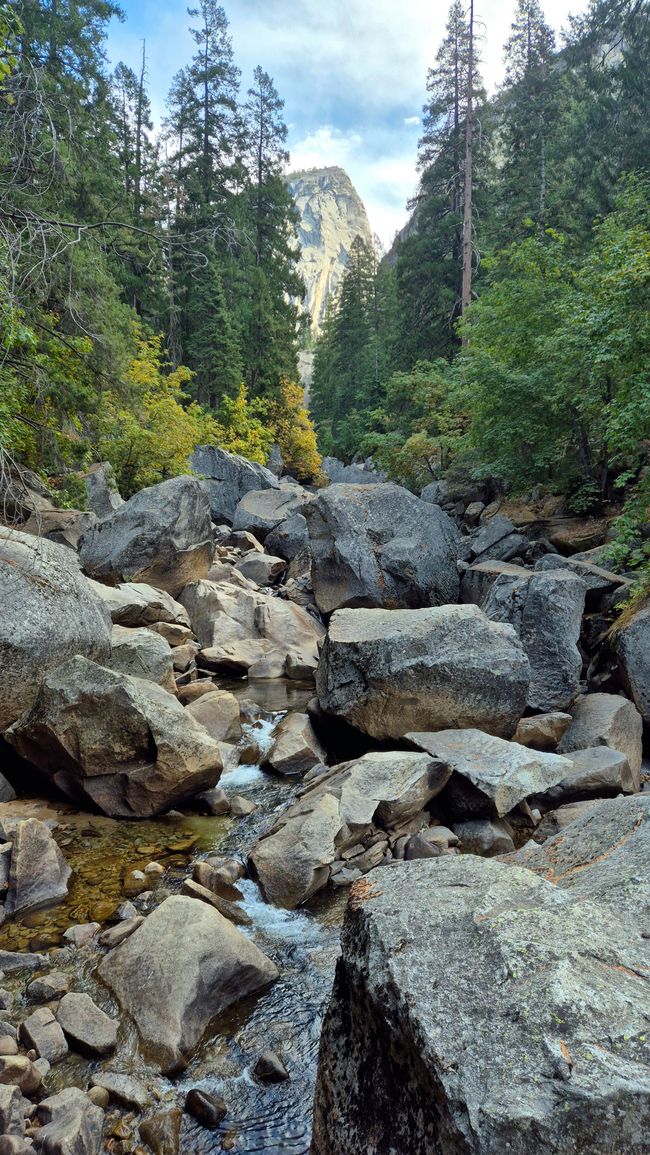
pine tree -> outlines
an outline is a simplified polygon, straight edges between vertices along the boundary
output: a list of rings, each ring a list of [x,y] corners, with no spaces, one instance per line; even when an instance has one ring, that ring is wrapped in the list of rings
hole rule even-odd
[[[204,266],[195,272],[189,283],[186,298],[186,315],[184,319],[185,349],[188,363],[195,375],[193,389],[198,401],[213,410],[217,410],[224,395],[235,396],[242,379],[242,367],[238,343],[233,327],[222,283],[218,259],[213,249],[207,254]]]

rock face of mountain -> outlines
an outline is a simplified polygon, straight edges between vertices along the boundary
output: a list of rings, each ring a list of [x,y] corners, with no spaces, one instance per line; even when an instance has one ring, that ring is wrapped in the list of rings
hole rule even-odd
[[[311,316],[314,330],[318,332],[324,318],[328,296],[335,291],[342,277],[354,239],[359,235],[367,244],[372,244],[372,235],[365,208],[347,173],[339,167],[320,168],[293,173],[288,178],[288,183],[301,218],[297,231],[302,253],[300,269],[306,285],[305,307]]]

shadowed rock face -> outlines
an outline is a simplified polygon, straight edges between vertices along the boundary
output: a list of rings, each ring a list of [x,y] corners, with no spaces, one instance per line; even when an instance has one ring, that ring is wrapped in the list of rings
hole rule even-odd
[[[392,865],[353,886],[332,997],[323,1028],[316,1095],[312,1155],[393,1155],[397,1151],[430,1155],[526,1155],[543,1151],[549,1155],[608,1155],[612,1151],[643,1155],[650,1121],[650,1058],[647,1041],[648,945],[638,924],[639,896],[634,917],[623,918],[603,886],[572,893],[519,866],[466,856]]]

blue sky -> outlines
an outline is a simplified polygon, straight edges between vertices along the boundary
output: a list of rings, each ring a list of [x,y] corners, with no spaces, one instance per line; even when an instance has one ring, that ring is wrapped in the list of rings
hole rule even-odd
[[[415,189],[419,116],[425,93],[426,73],[443,35],[449,5],[431,0],[394,0],[224,0],[244,89],[250,84],[254,67],[260,63],[272,76],[284,101],[293,168],[338,164],[346,168],[366,204],[372,226],[387,246],[406,218],[405,202]],[[107,48],[112,65],[121,60],[137,68],[142,39],[146,39],[150,93],[156,121],[160,120],[171,76],[190,60],[194,48],[188,29],[187,5],[181,0],[120,0],[128,19],[112,24]],[[483,0],[476,10],[483,24],[483,75],[489,89],[494,89],[502,77],[502,47],[508,35],[514,7],[514,0]],[[586,9],[588,0],[542,0],[546,18],[559,32],[570,14]]]

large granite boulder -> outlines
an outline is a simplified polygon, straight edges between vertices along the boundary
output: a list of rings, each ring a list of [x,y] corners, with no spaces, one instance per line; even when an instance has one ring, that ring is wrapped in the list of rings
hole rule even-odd
[[[194,473],[205,479],[200,483],[209,500],[212,519],[218,525],[224,523],[232,524],[237,506],[242,497],[251,490],[279,489],[279,481],[270,470],[261,465],[213,446],[198,446],[189,462]]]
[[[264,541],[271,532],[284,522],[296,516],[301,516],[305,505],[314,500],[314,496],[298,485],[282,485],[279,490],[250,491],[241,498],[235,511],[233,522],[233,531],[248,531],[254,534],[260,541]]]
[[[444,793],[445,810],[455,819],[479,815],[503,816],[530,796],[542,793],[556,785],[572,772],[574,766],[569,759],[555,754],[539,752],[474,729],[440,731],[436,733],[408,733],[406,737],[410,744],[448,765],[454,772]]]
[[[506,562],[525,551],[528,545],[527,539],[520,534],[509,519],[498,514],[483,521],[481,525],[471,534],[466,546],[469,558],[474,561],[482,562],[491,559]]]
[[[274,731],[271,746],[265,758],[265,767],[281,774],[290,775],[304,774],[315,765],[326,761],[326,753],[313,729],[308,715],[298,712],[291,712],[283,718]]]
[[[20,755],[49,775],[60,789],[74,799],[90,802],[112,817],[145,817],[165,811],[218,782],[222,764],[218,745],[170,693],[154,683],[99,666],[79,656],[46,675],[34,704],[5,735]]]
[[[172,1072],[186,1065],[212,1020],[230,1005],[274,981],[279,973],[274,963],[212,906],[185,896],[172,896],[164,900],[127,939],[104,958],[97,973],[115,995],[123,1010],[134,1020],[145,1054],[164,1072]]]
[[[567,569],[572,571],[585,582],[587,589],[587,603],[592,606],[597,603],[606,595],[612,594],[617,589],[629,589],[633,583],[628,578],[624,577],[593,563],[574,557],[565,557],[560,554],[547,554],[541,558],[537,560],[534,567],[536,571],[542,571]]]
[[[346,607],[416,608],[458,601],[459,578],[456,564],[458,533],[453,522],[439,507],[422,501],[402,487],[392,484],[368,486],[333,485],[319,493],[318,498],[303,509],[309,529],[312,558],[312,582],[317,606],[324,613]]]
[[[522,578],[527,580],[530,572],[523,567],[512,563],[495,560],[487,560],[470,566],[462,574],[460,590],[461,602],[466,603],[471,603],[482,606],[490,590],[497,579],[503,574],[513,578]]]
[[[646,1150],[650,1115],[650,1056],[647,1031],[648,945],[638,925],[586,884],[586,896],[561,888],[520,866],[469,856],[389,865],[353,888],[342,937],[342,952],[322,1033],[314,1114],[313,1155],[392,1155],[396,1152],[430,1152],[439,1155],[527,1155],[542,1151],[550,1155],[641,1155]]]
[[[110,515],[122,505],[124,501],[119,492],[113,469],[108,461],[92,465],[84,477],[87,494],[87,507],[100,519]]]
[[[621,752],[627,757],[632,773],[639,775],[642,759],[642,719],[634,704],[622,696],[602,693],[595,693],[581,697],[574,706],[572,723],[561,738],[557,748],[559,753],[563,754],[600,745],[604,745]]]
[[[491,620],[511,623],[520,637],[530,663],[529,707],[540,711],[567,710],[578,693],[582,661],[577,645],[580,634],[586,591],[585,583],[570,570],[533,572],[522,576],[502,574],[496,579],[483,603],[483,611]]]
[[[101,1155],[104,1112],[79,1087],[69,1086],[40,1102],[38,1112],[41,1127],[36,1131],[36,1150],[43,1155]]]
[[[114,586],[123,581],[146,582],[176,596],[189,581],[206,576],[214,553],[209,504],[198,480],[188,476],[180,476],[142,490],[110,515],[99,522],[84,535],[80,548],[80,561],[87,575]]]
[[[93,591],[106,606],[114,625],[134,628],[153,625],[159,623],[169,623],[189,627],[189,617],[184,607],[167,593],[144,583],[125,583],[115,587],[105,585],[88,577],[87,581]]]
[[[68,883],[71,871],[49,828],[44,822],[31,818],[17,823],[13,832],[8,888],[4,910],[7,915],[20,915],[52,905],[64,899],[68,892]]]
[[[309,532],[304,514],[298,513],[277,525],[267,536],[265,542],[265,549],[270,553],[291,561],[309,548]]]
[[[471,605],[448,606],[416,610],[341,610],[332,617],[317,671],[317,692],[321,707],[327,713],[341,717],[363,732],[377,739],[399,738],[409,731],[475,727],[503,737],[511,737],[524,710],[528,694],[529,662],[512,626],[490,622],[478,607]]]
[[[327,456],[322,459],[321,470],[331,483],[354,484],[379,484],[388,481],[386,473],[367,466],[365,462],[348,465],[333,456]]]
[[[196,659],[202,668],[221,674],[247,675],[252,678],[268,678],[292,675],[292,670],[300,669],[304,677],[313,676],[318,660],[318,642],[325,632],[323,626],[302,607],[251,588],[242,588],[230,582],[201,581],[188,584],[179,598],[188,611],[192,627],[203,649]]]
[[[421,753],[401,752],[377,752],[337,766],[318,778],[303,794],[280,815],[270,830],[253,848],[250,859],[267,899],[286,908],[295,908],[325,886],[341,864],[359,877],[381,861],[389,845],[391,833],[420,814],[431,800],[443,790],[452,771],[444,762]]]
[[[0,731],[5,730],[32,704],[43,676],[50,670],[78,653],[101,662],[110,656],[110,617],[79,570],[77,559],[67,547],[28,536],[14,529],[0,529]]]
[[[106,664],[112,669],[154,682],[172,693],[176,689],[171,648],[168,642],[160,635],[147,627],[131,628],[114,625],[112,631],[112,650],[110,659]]]
[[[640,713],[646,725],[650,727],[650,604],[637,612],[618,629],[615,638],[615,646],[621,677],[625,687]]]
[[[97,518],[94,512],[71,509],[54,509],[33,513],[21,528],[24,533],[33,535],[46,540],[55,542],[74,550],[78,549],[81,537],[96,524]]]

